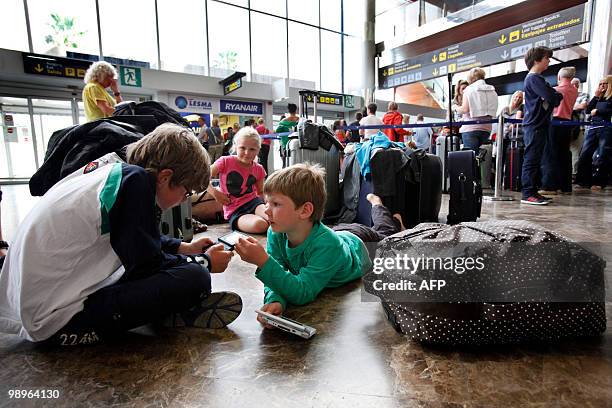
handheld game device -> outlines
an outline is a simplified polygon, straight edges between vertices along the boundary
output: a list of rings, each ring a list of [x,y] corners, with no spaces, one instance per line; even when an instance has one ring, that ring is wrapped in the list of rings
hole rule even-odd
[[[235,245],[240,237],[245,238],[249,236],[238,231],[234,231],[230,233],[225,235],[218,238],[218,242],[223,244],[225,248],[225,250],[233,250]]]
[[[273,315],[269,313],[265,312],[261,310],[255,310],[263,319],[267,323],[280,329],[299,336],[306,339],[310,338],[316,334],[316,329],[293,320],[286,317]]]

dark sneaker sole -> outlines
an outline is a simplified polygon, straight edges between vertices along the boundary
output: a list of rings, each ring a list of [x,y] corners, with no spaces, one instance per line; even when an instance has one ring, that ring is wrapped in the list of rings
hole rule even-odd
[[[223,328],[230,324],[240,315],[243,305],[241,297],[237,294],[232,292],[214,292],[204,299],[198,309],[189,312],[198,315],[192,322],[186,322],[181,313],[177,313],[173,316],[171,322],[167,322],[166,326],[175,327],[196,327],[208,329],[218,329]]]
[[[521,203],[525,204],[534,205],[548,205],[549,203],[549,201],[537,202],[525,200],[524,201],[522,198]]]
[[[222,328],[233,322],[241,313],[243,305],[241,297],[237,294],[232,292],[217,292],[211,294],[207,299],[203,301],[202,306],[204,309],[203,313],[194,321],[193,326],[197,327],[215,329]]]

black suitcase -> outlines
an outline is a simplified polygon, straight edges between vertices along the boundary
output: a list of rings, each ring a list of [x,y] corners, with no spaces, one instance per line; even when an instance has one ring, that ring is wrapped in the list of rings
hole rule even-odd
[[[439,157],[435,155],[429,154],[424,150],[419,149],[410,153],[410,171],[406,194],[407,200],[406,210],[402,215],[405,225],[409,228],[423,222],[438,222],[439,213],[441,205],[442,189],[442,163]]]
[[[510,139],[509,144],[506,150],[506,156],[504,172],[504,189],[512,191],[521,191],[521,187],[522,167],[524,155],[524,147],[519,139]]]
[[[371,226],[371,206],[366,198],[368,193],[372,192],[380,197],[383,203],[389,210],[392,214],[399,213],[404,220],[409,212],[414,209],[410,207],[415,198],[407,195],[407,191],[408,185],[407,178],[410,160],[407,151],[393,146],[392,148],[384,149],[377,148],[372,150],[370,162],[371,173],[367,175],[372,179],[365,180],[361,177],[362,184],[360,189],[357,222],[363,222],[364,225]]]
[[[597,336],[606,331],[605,298],[605,260],[585,246],[571,241],[546,228],[524,221],[505,220],[461,224],[452,226],[426,223],[386,238],[378,244],[374,269],[363,277],[364,289],[381,299],[384,310],[396,330],[415,340],[431,344],[473,346],[530,342],[548,342],[570,337]],[[421,260],[418,265],[407,268],[402,261],[376,271],[376,259],[386,260],[391,258]],[[459,266],[468,268],[467,259],[472,259],[472,268],[459,270]],[[445,281],[445,286],[432,286],[432,282]],[[394,283],[394,289],[385,289],[389,283]],[[402,284],[407,289],[399,290],[397,284]],[[423,282],[427,282],[429,288],[423,288]]]
[[[454,224],[466,221],[475,221],[480,217],[482,201],[482,190],[480,182],[480,172],[474,152],[470,150],[454,152],[448,152],[448,165],[450,182],[449,195],[449,212],[447,220],[447,224]]]

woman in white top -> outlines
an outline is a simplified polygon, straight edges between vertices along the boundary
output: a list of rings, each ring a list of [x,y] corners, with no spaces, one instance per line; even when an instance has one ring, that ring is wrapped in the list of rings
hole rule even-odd
[[[463,121],[478,120],[488,120],[495,116],[497,112],[498,102],[498,96],[493,86],[486,84],[484,80],[485,76],[484,70],[480,68],[473,68],[469,73],[468,78],[469,86],[465,89],[461,107],[456,111],[463,114]],[[478,154],[480,146],[489,139],[492,128],[492,124],[488,123],[486,124],[479,124],[463,125],[460,130],[464,146],[473,150]]]

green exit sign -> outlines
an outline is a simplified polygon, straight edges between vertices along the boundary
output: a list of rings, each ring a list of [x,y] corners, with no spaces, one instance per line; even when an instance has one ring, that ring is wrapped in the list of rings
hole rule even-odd
[[[120,81],[121,85],[127,86],[138,87],[142,87],[142,82],[141,69],[134,67],[128,67],[120,66]]]

